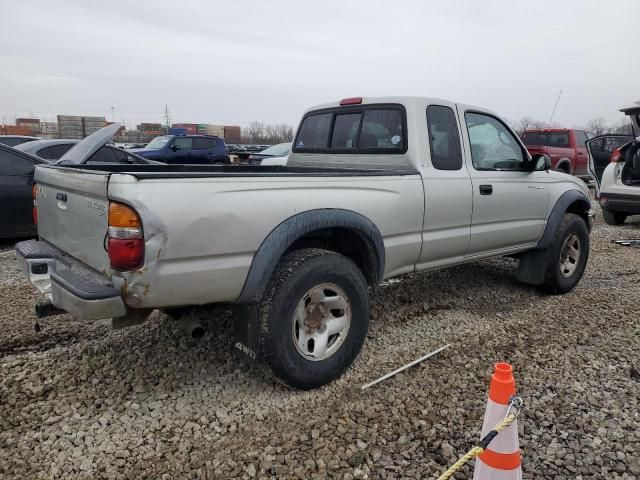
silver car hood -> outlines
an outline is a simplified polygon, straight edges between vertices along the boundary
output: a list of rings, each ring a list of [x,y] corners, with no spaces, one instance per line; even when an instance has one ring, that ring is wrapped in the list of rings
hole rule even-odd
[[[111,140],[121,127],[121,125],[117,123],[113,123],[93,133],[85,138],[70,149],[56,162],[57,164],[64,163],[80,164],[84,162]]]

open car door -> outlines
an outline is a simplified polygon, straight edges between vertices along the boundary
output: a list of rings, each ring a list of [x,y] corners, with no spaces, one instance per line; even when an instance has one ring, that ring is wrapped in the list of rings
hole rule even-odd
[[[598,196],[600,188],[603,172],[609,164],[613,152],[627,143],[633,140],[634,136],[623,134],[609,134],[602,135],[589,139],[586,143],[589,158],[588,165],[589,173],[594,180],[596,185],[596,197]]]

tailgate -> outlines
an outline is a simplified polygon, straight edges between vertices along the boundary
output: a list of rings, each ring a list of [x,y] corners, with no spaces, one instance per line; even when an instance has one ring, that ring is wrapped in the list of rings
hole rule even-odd
[[[38,233],[40,237],[79,260],[97,270],[105,273],[109,271],[109,259],[105,247],[105,239],[108,228],[108,220],[107,216],[108,206],[107,192],[109,173],[104,172],[55,167],[36,167],[35,179],[37,190]]]

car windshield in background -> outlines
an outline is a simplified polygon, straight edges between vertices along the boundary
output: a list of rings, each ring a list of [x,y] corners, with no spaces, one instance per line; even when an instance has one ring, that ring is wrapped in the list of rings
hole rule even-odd
[[[156,137],[144,148],[148,149],[155,150],[161,149],[165,146],[167,145],[171,138],[170,136],[158,136],[160,137]]]
[[[277,144],[267,148],[259,153],[262,154],[276,156],[283,156],[289,154],[291,147],[291,143],[283,143],[281,144]]]
[[[566,148],[570,148],[569,135],[567,132],[524,132],[522,139],[525,145],[534,146],[545,146]]]
[[[372,153],[400,153],[406,150],[406,140],[404,132],[403,112],[400,107],[386,106],[364,106],[357,108],[340,108],[328,113],[310,113],[303,121],[294,144],[296,152],[315,151],[322,151],[348,153],[357,153],[361,151],[368,151]]]

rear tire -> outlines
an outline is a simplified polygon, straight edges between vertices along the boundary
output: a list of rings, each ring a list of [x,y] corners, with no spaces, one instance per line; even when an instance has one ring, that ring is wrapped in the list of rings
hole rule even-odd
[[[288,254],[279,262],[263,295],[259,308],[260,330],[260,348],[262,359],[276,378],[288,386],[306,390],[324,385],[338,378],[352,363],[358,355],[367,335],[369,319],[368,288],[363,274],[351,260],[337,253],[320,249],[302,249]]]
[[[624,223],[627,217],[627,214],[620,212],[611,211],[603,208],[602,210],[603,218],[606,223],[610,225],[620,225]]]
[[[580,280],[584,272],[589,254],[589,233],[586,223],[580,216],[570,213],[565,213],[561,222],[558,226],[551,244],[547,250],[547,261],[545,277],[540,289],[551,294],[563,294],[572,290]]]

